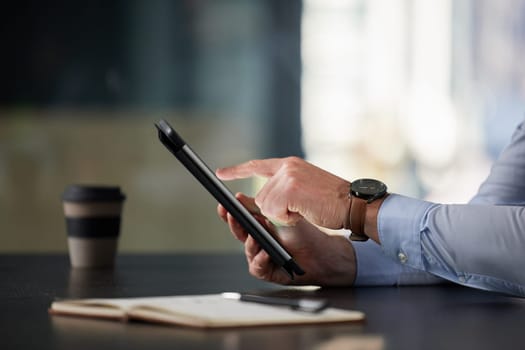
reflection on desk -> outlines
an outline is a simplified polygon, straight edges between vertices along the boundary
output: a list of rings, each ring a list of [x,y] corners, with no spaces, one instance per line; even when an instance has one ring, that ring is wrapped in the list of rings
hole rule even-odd
[[[62,349],[77,349],[79,344],[86,344],[93,343],[94,338],[98,339],[98,343],[114,346],[118,342],[119,346],[144,349],[155,348],[160,344],[171,344],[173,348],[182,349],[200,348],[205,349],[314,349],[324,350],[335,349],[383,350],[383,338],[378,335],[361,335],[362,327],[333,326],[327,327],[306,326],[285,328],[279,327],[270,327],[252,328],[240,330],[226,330],[222,329],[204,330],[166,326],[162,327],[139,323],[132,323],[128,324],[105,321],[64,317],[52,317],[52,329],[57,345]]]

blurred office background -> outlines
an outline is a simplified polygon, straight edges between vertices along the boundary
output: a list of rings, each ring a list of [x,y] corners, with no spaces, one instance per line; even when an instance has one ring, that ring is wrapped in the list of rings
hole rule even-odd
[[[366,176],[382,178],[392,191],[443,202],[465,202],[472,196],[525,113],[525,0],[256,0],[188,0],[116,1],[21,1],[4,4],[0,16],[0,252],[45,252],[66,250],[65,231],[60,200],[63,189],[70,183],[117,184],[127,193],[120,244],[121,252],[225,251],[242,249],[215,215],[216,203],[159,143],[152,123],[162,117],[170,121],[213,168],[232,164],[253,158],[298,155],[348,179]],[[254,192],[258,182],[246,180],[229,184],[233,191]]]

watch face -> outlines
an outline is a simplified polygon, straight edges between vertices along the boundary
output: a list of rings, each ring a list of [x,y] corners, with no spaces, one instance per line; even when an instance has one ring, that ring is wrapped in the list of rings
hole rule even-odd
[[[386,185],[380,181],[373,179],[360,179],[352,182],[351,185],[351,191],[353,195],[359,198],[367,199],[374,198],[378,198],[385,194],[387,189]]]

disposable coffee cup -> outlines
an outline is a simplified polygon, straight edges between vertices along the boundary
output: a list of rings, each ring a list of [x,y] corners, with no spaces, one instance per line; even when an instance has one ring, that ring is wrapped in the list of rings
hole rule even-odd
[[[70,185],[65,190],[62,196],[68,242],[69,256],[72,267],[85,268],[93,268],[110,267],[114,265],[120,232],[122,208],[125,196],[117,186]]]

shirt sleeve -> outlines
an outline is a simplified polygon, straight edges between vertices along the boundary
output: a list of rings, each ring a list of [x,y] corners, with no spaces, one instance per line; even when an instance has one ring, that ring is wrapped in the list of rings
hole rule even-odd
[[[386,285],[410,283],[432,283],[438,281],[428,275],[472,287],[525,297],[525,274],[522,268],[525,264],[525,174],[525,130],[520,123],[509,144],[494,164],[488,177],[481,186],[477,195],[466,205],[444,205],[392,194],[383,203],[378,214],[378,224],[381,246],[371,243],[354,243],[357,262],[356,285],[382,284]]]
[[[469,203],[478,204],[511,205],[525,206],[525,129],[522,122],[517,128],[512,137],[510,143],[503,151],[496,162],[494,164],[488,177],[480,187],[479,191],[472,199]]]
[[[386,255],[402,264],[443,278],[456,283],[472,287],[516,295],[525,296],[525,274],[522,267],[525,266],[525,208],[516,206],[477,205],[473,204],[457,205],[442,205],[391,194],[382,204],[378,220],[378,227],[382,249]],[[402,217],[399,214],[399,208],[404,208]],[[413,216],[407,217],[406,213],[417,213]]]

